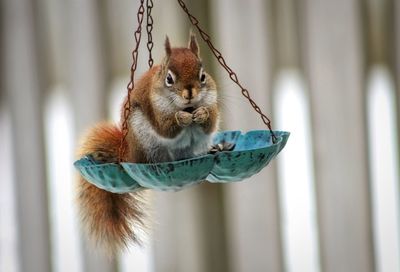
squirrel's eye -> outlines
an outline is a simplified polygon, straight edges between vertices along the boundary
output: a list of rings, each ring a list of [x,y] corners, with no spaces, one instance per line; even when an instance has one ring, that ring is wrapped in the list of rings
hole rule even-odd
[[[200,75],[200,80],[201,84],[205,84],[206,80],[206,76],[202,69],[201,68]]]
[[[165,81],[165,83],[167,87],[171,87],[174,83],[174,80],[172,74],[169,72],[168,71]]]

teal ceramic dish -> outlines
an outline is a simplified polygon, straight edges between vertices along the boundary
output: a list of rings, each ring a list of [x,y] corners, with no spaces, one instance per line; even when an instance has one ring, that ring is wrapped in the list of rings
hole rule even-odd
[[[146,164],[124,163],[121,164],[128,174],[143,187],[157,190],[168,191],[174,190],[172,191],[180,190],[181,188],[199,183],[206,179],[213,167],[214,163],[214,155],[205,155],[199,157],[178,161],[153,164]]]
[[[116,193],[134,192],[145,188],[164,191],[176,191],[188,186],[196,184],[206,180],[215,183],[224,183],[240,181],[249,177],[261,171],[285,146],[290,133],[281,131],[273,131],[278,139],[276,143],[272,144],[272,138],[270,132],[265,130],[255,130],[243,134],[239,131],[224,131],[216,134],[213,140],[214,144],[226,142],[235,144],[233,151],[224,151],[183,160],[153,164],[124,163],[118,164],[99,164],[92,160],[90,156],[86,156],[74,163],[74,165],[84,178],[99,188]]]
[[[136,181],[129,176],[121,165],[112,163],[100,164],[96,162],[89,156],[85,156],[79,160],[74,163],[75,167],[86,180],[98,187],[105,190],[115,193],[121,193],[132,192],[137,191],[143,189]]]

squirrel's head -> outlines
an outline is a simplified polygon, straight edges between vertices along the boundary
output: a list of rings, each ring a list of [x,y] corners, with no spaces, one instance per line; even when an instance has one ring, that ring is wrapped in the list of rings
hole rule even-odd
[[[165,46],[166,55],[160,69],[157,92],[161,95],[160,99],[168,99],[165,102],[180,109],[191,107],[210,106],[217,103],[217,97],[216,84],[209,74],[204,70],[199,53],[199,46],[195,36],[191,34],[187,48],[171,48],[168,37],[166,37]]]

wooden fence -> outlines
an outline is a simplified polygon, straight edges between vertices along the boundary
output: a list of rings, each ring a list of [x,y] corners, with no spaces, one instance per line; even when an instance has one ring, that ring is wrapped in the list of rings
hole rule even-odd
[[[128,77],[138,1],[133,0],[105,1],[85,0],[2,0],[0,12],[0,137],[1,157],[0,270],[41,272],[52,271],[172,271],[236,271],[313,271],[340,272],[399,271],[398,143],[400,78],[400,2],[396,0],[221,0],[187,1],[190,9],[196,15],[260,106],[272,117],[274,129],[291,130],[292,135],[279,160],[246,182],[226,185],[204,184],[176,193],[153,192],[151,198],[154,227],[144,249],[134,247],[115,262],[93,252],[79,232],[73,200],[73,149],[79,136],[85,128],[98,121],[112,116],[123,97]],[[206,66],[219,82],[223,111],[223,129],[263,129],[262,123],[202,43],[201,50]],[[154,1],[155,61],[162,59],[165,34],[169,35],[173,45],[186,45],[190,24],[175,0]],[[373,79],[375,75],[386,83],[383,88],[390,108],[388,112],[378,106],[377,117],[370,114],[375,100]],[[147,69],[147,52],[143,41],[140,53],[139,74]]]

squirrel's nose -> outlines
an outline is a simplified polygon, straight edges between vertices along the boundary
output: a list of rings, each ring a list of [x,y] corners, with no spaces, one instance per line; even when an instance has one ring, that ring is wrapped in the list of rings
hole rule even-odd
[[[182,93],[182,97],[185,99],[190,100],[193,98],[193,92],[191,88],[187,88],[189,89],[184,89]]]

